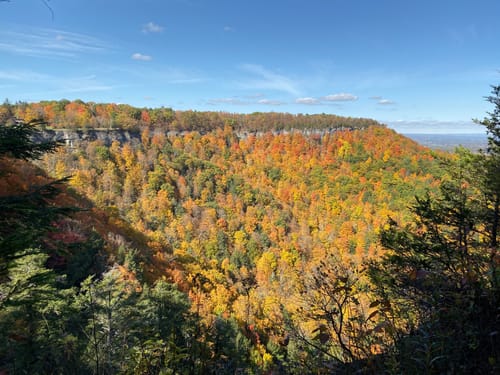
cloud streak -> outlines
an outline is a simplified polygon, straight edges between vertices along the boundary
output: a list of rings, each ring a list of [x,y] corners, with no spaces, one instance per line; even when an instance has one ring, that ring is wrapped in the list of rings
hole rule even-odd
[[[31,71],[23,70],[5,70],[0,72],[0,78],[1,80],[21,82],[30,82],[43,81],[47,81],[52,78],[50,76]]]
[[[151,33],[161,33],[164,29],[164,27],[154,23],[155,22],[150,22],[144,25],[143,24],[142,32],[146,34]]]
[[[270,90],[284,92],[297,96],[301,93],[296,83],[291,79],[283,75],[279,74],[267,69],[260,65],[250,64],[243,64],[240,69],[254,76],[239,84],[245,89],[260,90]]]
[[[146,55],[139,53],[135,53],[130,57],[134,60],[143,61],[150,61],[152,60],[152,56],[148,55]]]
[[[204,82],[208,80],[207,78],[203,76],[201,72],[197,71],[192,71],[187,69],[168,66],[154,69],[143,65],[142,68],[121,70],[121,72],[141,78],[141,80],[149,80],[169,84],[194,84]]]
[[[387,99],[380,99],[377,103],[377,104],[382,105],[394,105],[395,103],[394,101]]]
[[[340,93],[336,94],[332,94],[318,98],[312,97],[307,97],[297,98],[295,101],[296,104],[311,105],[324,105],[329,104],[331,105],[338,102],[350,102],[357,101],[358,97],[355,95],[347,93]]]
[[[358,97],[352,94],[348,93],[337,93],[339,94],[334,94],[328,95],[322,98],[323,101],[330,102],[339,102],[354,101],[358,100]]]
[[[249,102],[243,101],[237,98],[216,98],[212,99],[209,99],[207,102],[208,104],[213,105],[227,104],[234,105],[247,105],[251,103]]]
[[[312,105],[316,105],[321,104],[321,101],[319,99],[311,97],[304,97],[302,98],[297,98],[295,101],[295,103],[300,104]]]
[[[107,52],[111,49],[104,41],[85,34],[75,33],[56,29],[38,28],[33,28],[23,32],[9,31],[4,31],[0,32],[0,51],[32,57],[63,58],[75,58],[84,54],[91,54]]]
[[[26,85],[29,91],[33,86],[33,83],[39,84],[43,84],[49,89],[39,93],[27,93],[27,95],[38,96],[36,95],[59,94],[65,94],[102,91],[109,91],[114,89],[116,87],[100,82],[95,75],[65,77],[49,75],[27,70],[0,70],[0,79],[2,80],[15,82],[18,85]]]
[[[268,99],[265,98],[259,99],[256,97],[251,98],[246,96],[247,100],[243,100],[237,97],[230,97],[228,98],[220,98],[210,99],[206,102],[211,105],[222,105],[226,104],[233,105],[257,105],[276,106],[280,106],[288,103],[278,100]]]
[[[262,99],[257,101],[257,104],[273,106],[276,106],[285,105],[286,103],[282,101],[276,100],[266,99]]]
[[[86,75],[88,76],[70,77],[59,81],[60,91],[71,93],[85,92],[100,91],[108,91],[113,89],[114,87],[110,85],[103,84],[99,81],[95,75]]]
[[[376,101],[378,105],[387,106],[395,105],[397,103],[392,100],[388,99],[387,99],[381,96],[373,96],[368,99],[374,100]]]

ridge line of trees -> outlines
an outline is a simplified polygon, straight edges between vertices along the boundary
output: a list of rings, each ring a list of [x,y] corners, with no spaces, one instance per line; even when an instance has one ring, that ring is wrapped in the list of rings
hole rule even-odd
[[[55,129],[85,129],[89,128],[100,129],[137,129],[145,127],[150,127],[172,131],[194,131],[205,132],[230,126],[234,131],[249,132],[260,132],[290,130],[353,128],[362,129],[374,125],[381,125],[373,119],[346,117],[328,114],[296,114],[273,112],[256,112],[249,114],[243,114],[209,111],[175,111],[170,108],[163,107],[157,108],[140,108],[125,104],[84,102],[80,100],[71,101],[63,99],[58,101],[43,101],[36,103],[19,102],[12,105],[7,99],[0,107],[0,119],[13,116],[28,122],[35,119],[43,118],[49,127]]]

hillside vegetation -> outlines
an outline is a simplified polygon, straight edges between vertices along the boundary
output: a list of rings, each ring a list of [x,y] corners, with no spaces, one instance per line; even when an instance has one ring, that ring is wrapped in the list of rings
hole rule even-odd
[[[329,115],[301,116],[282,114],[241,115],[158,110],[170,120],[154,121],[154,110],[133,110],[126,106],[61,101],[3,106],[4,119],[15,113],[29,119],[44,114],[53,128],[117,126],[117,112],[136,122],[122,123],[125,128],[141,126],[141,141],[106,144],[98,139],[71,147],[47,148],[48,153],[28,157],[57,180],[70,176],[68,198],[51,196],[44,206],[84,207],[87,211],[73,214],[56,211],[36,238],[48,238],[38,243],[23,242],[13,256],[2,260],[6,272],[1,281],[0,318],[4,325],[0,366],[14,373],[22,368],[35,373],[63,373],[70,368],[86,373],[106,374],[115,373],[352,373],[357,371],[399,373],[488,373],[498,367],[496,298],[498,293],[497,261],[498,199],[495,151],[477,156],[464,151],[455,155],[437,154],[371,120],[347,119]],[[7,197],[19,195],[19,189],[38,183],[29,166],[0,175],[4,187],[16,175],[17,182],[4,192]],[[335,129],[324,133],[272,132],[279,129]],[[12,163],[12,148],[3,155],[2,171],[8,171]],[[34,231],[5,216],[14,231]],[[169,130],[183,130],[183,134],[165,134]],[[37,265],[27,275],[27,264]],[[84,268],[77,270],[82,253]],[[5,129],[16,125],[5,120]],[[19,285],[30,286],[21,294]]]
[[[87,128],[110,129],[114,128],[127,129],[139,129],[146,126],[167,131],[197,131],[201,133],[230,126],[233,130],[243,132],[263,132],[275,130],[306,129],[312,129],[365,128],[379,123],[370,119],[354,118],[325,114],[316,114],[312,115],[302,114],[294,115],[286,113],[266,113],[258,112],[250,114],[242,114],[221,112],[175,111],[170,108],[139,108],[124,104],[83,102],[79,100],[72,101],[62,100],[34,103],[26,103],[22,102],[12,105],[7,101],[0,109],[0,118],[4,115],[13,115],[28,121],[42,118],[47,122],[47,126],[56,129],[83,129]]]

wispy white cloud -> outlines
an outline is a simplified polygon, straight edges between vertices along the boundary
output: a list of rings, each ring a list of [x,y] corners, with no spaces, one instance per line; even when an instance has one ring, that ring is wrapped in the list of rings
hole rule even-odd
[[[107,91],[114,89],[115,87],[111,85],[102,83],[95,75],[62,77],[61,75],[54,76],[27,70],[0,70],[0,80],[11,81],[18,86],[26,85],[29,91],[33,86],[42,85],[48,88],[46,91],[39,93],[25,93],[33,96],[37,95],[58,94],[67,94],[84,92]]]
[[[369,69],[371,70],[357,72],[353,75],[346,75],[342,77],[338,77],[342,84],[349,84],[352,89],[364,91],[371,90],[369,91],[387,89],[398,87],[403,87],[414,81],[416,79],[421,79],[426,78],[424,74],[416,70],[409,72],[399,71],[401,72],[393,71],[389,71],[378,69]]]
[[[75,93],[88,92],[105,91],[109,91],[113,89],[114,88],[113,86],[99,85],[89,85],[87,86],[82,86],[76,87],[57,90],[56,90],[52,92],[69,93]]]
[[[233,32],[236,30],[232,27],[230,26],[226,26],[222,29],[226,32]]]
[[[248,99],[240,99],[240,97],[235,96],[233,97],[219,98],[215,98],[207,100],[207,103],[211,105],[259,105],[278,106],[286,104],[285,102],[277,100],[267,99],[260,99],[253,97],[254,98],[245,97]]]
[[[108,91],[113,89],[114,87],[110,85],[103,84],[99,81],[95,75],[87,75],[89,76],[72,77],[66,78],[59,81],[60,91],[71,93],[85,92],[100,91]]]
[[[47,75],[31,71],[25,70],[4,70],[0,72],[0,79],[2,80],[22,82],[29,82],[46,81],[50,79],[51,77]]]
[[[208,104],[213,105],[227,104],[234,105],[247,105],[251,103],[244,101],[243,101],[237,98],[216,98],[212,99],[209,99],[207,102]]]
[[[274,106],[278,106],[286,104],[285,102],[277,100],[266,99],[262,99],[257,101],[258,104]]]
[[[64,31],[63,30],[43,28],[27,28],[22,31],[0,31],[0,51],[33,57],[66,58],[74,58],[84,54],[102,53],[112,49],[106,42],[89,35]]]
[[[150,77],[147,79],[151,79],[170,84],[194,84],[204,82],[208,80],[201,73],[197,71],[192,71],[188,69],[179,68],[175,67],[165,67],[158,70],[152,70],[148,69],[142,73]]]
[[[154,23],[155,22],[150,22],[144,25],[143,24],[142,32],[147,34],[148,33],[159,33],[163,31],[164,29],[164,27]]]
[[[377,104],[382,105],[392,105],[397,104],[393,101],[388,99],[382,99],[378,100]]]
[[[177,84],[181,85],[194,84],[205,82],[210,80],[201,71],[182,67],[168,66],[160,66],[152,67],[148,64],[136,64],[132,66],[113,66],[107,68],[107,72],[112,75],[117,74],[122,75],[126,75],[133,78],[133,82],[139,80],[142,86],[145,81],[163,85],[164,84]]]
[[[299,104],[314,105],[321,104],[321,102],[319,99],[311,97],[305,97],[301,98],[297,98],[295,101],[295,103]]]
[[[397,104],[393,100],[387,99],[381,96],[372,96],[368,99],[374,100],[376,101],[378,105],[384,105],[388,106]]]
[[[152,60],[152,56],[148,55],[146,55],[139,53],[135,53],[130,57],[134,60],[145,61],[150,61]]]
[[[322,98],[323,101],[332,102],[339,102],[354,101],[358,100],[358,97],[352,94],[348,93],[337,93],[339,94],[334,94],[328,95]]]
[[[160,79],[170,84],[195,84],[205,82],[209,80],[208,78],[203,75],[203,73],[197,70],[192,70],[187,68],[171,67],[166,67],[156,71],[151,72],[148,68],[148,72],[153,74],[152,79]]]
[[[189,78],[187,77],[185,78],[172,78],[168,80],[168,83],[175,84],[194,84],[198,83],[206,81],[205,80],[205,79],[197,77],[193,77]]]
[[[265,95],[261,93],[255,93],[257,94],[246,95],[245,97],[250,99],[254,99],[263,98]]]
[[[285,92],[294,95],[300,95],[300,91],[296,82],[289,78],[281,74],[279,74],[267,69],[260,65],[250,64],[243,64],[240,69],[254,76],[240,83],[240,86],[245,89],[262,90],[269,90]]]
[[[311,97],[307,97],[297,98],[294,102],[298,104],[313,105],[334,105],[334,103],[341,102],[355,101],[358,100],[358,97],[352,94],[342,93],[337,94],[333,94],[325,96],[319,98]]]

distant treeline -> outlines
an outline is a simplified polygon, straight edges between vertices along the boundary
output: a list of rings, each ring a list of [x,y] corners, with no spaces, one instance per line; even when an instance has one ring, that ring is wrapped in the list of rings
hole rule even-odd
[[[271,112],[266,113],[258,112],[247,114],[239,114],[224,112],[194,111],[176,111],[170,108],[163,107],[157,108],[139,108],[124,104],[84,102],[80,100],[69,101],[64,99],[59,101],[43,101],[36,103],[19,102],[11,105],[7,100],[0,106],[0,119],[14,116],[25,121],[36,119],[44,119],[50,127],[58,129],[107,128],[135,129],[149,127],[164,129],[168,131],[196,131],[205,132],[229,126],[236,131],[258,132],[297,129],[301,130],[312,129],[332,129],[347,128],[360,129],[375,125],[381,125],[377,121],[370,119],[346,117],[328,114],[295,114]]]

